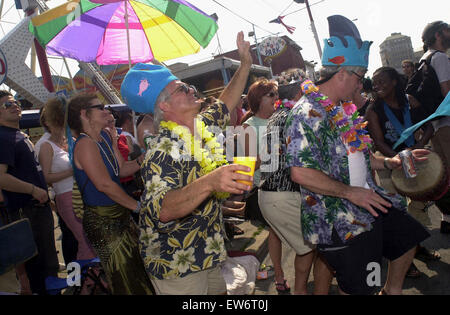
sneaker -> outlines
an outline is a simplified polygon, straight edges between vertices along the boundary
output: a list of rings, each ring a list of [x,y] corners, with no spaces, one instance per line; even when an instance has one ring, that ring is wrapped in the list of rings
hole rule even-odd
[[[450,234],[450,222],[442,221],[441,220],[440,232],[443,234]]]

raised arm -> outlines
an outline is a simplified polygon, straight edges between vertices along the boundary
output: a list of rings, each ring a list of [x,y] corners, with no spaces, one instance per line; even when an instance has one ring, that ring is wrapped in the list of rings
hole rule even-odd
[[[237,45],[241,64],[237,71],[234,75],[230,82],[225,88],[221,95],[220,95],[219,99],[225,103],[230,113],[239,104],[240,98],[245,88],[253,61],[250,51],[250,43],[244,40],[244,35],[242,31],[237,34]]]

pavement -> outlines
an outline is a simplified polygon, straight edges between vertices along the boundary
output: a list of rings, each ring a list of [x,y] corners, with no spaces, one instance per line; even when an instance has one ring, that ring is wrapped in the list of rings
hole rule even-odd
[[[404,295],[450,295],[450,234],[441,234],[439,230],[441,213],[434,205],[428,212],[431,222],[429,227],[431,237],[422,244],[430,249],[438,250],[441,255],[441,259],[437,261],[425,262],[415,259],[414,262],[418,268],[422,273],[421,277],[417,279],[405,279],[404,286]],[[238,224],[237,226],[244,231],[243,235],[236,236],[231,240],[226,242],[227,250],[232,251],[247,252],[255,255],[261,263],[271,267],[272,263],[268,253],[268,228],[258,221],[252,220]],[[289,248],[283,245],[283,249],[282,265],[286,278],[292,287],[294,283],[294,277],[293,262],[296,254]],[[0,292],[5,292],[14,293],[20,291],[13,271],[0,276]],[[256,280],[255,295],[278,295],[275,288],[273,276],[269,276],[267,280]],[[59,226],[55,225],[55,238],[59,261],[63,263]],[[330,295],[334,295],[338,294],[337,282],[334,278],[330,290]],[[382,267],[382,283],[386,281],[387,267],[387,262],[384,261]],[[314,282],[311,271],[310,277],[308,281],[308,290],[312,293]],[[63,269],[59,275],[64,278],[65,274]]]

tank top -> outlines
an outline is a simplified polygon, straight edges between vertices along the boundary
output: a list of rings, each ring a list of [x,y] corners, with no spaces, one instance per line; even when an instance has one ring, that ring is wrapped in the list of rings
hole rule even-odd
[[[49,143],[53,150],[53,157],[51,167],[51,173],[56,173],[64,171],[71,169],[71,165],[68,152],[60,148],[60,147],[50,140],[46,140],[45,142]],[[73,190],[73,176],[70,176],[52,184],[55,194],[59,195]]]
[[[77,168],[74,163],[74,175],[78,185],[79,189],[82,194],[84,203],[89,206],[111,206],[117,203],[111,199],[105,194],[99,191],[88,177],[84,171]],[[115,157],[112,147],[111,139],[109,137],[104,131],[101,132],[102,142],[96,142],[104,163],[107,169],[111,179],[121,187],[118,172],[118,163]],[[87,136],[82,134],[77,140],[74,147],[74,151],[79,140]],[[116,171],[114,168],[117,166]]]
[[[374,106],[374,110],[378,117],[381,129],[384,136],[384,140],[387,145],[392,148],[400,136],[397,132],[394,126],[390,121],[385,113],[383,104],[378,103]],[[398,109],[390,107],[391,110],[400,123],[404,124],[403,113],[402,109]],[[407,148],[406,144],[402,143],[399,147],[397,147],[395,151],[399,152]]]

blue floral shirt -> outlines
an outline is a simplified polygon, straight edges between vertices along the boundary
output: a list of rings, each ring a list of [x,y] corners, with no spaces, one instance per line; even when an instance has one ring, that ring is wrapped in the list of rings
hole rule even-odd
[[[184,151],[184,142],[166,129],[160,129],[160,134],[150,142],[149,148],[141,171],[145,185],[145,189],[141,201],[142,205],[139,222],[140,232],[139,242],[141,255],[148,274],[155,279],[170,279],[187,276],[192,273],[214,267],[226,258],[226,252],[224,242],[224,231],[220,200],[211,195],[195,210],[188,216],[164,224],[159,220],[162,204],[167,192],[181,188],[191,183],[200,177],[200,164]],[[223,130],[229,120],[229,113],[225,104],[218,102],[200,115],[206,126],[218,126]]]
[[[290,113],[285,126],[288,146],[287,151],[287,167],[294,167],[309,168],[321,171],[333,179],[348,185],[350,184],[349,166],[347,149],[333,123],[331,119],[321,104],[310,98],[303,96]],[[302,198],[302,230],[305,240],[313,244],[332,244],[331,237],[334,226],[340,238],[344,242],[364,232],[371,230],[374,217],[366,210],[352,203],[348,200],[314,193],[301,186]],[[367,168],[367,183],[369,187],[391,202],[395,208],[406,211],[406,200],[399,195],[391,195],[376,185],[372,176],[368,151],[365,155]],[[348,117],[345,113],[341,108],[343,115]]]

